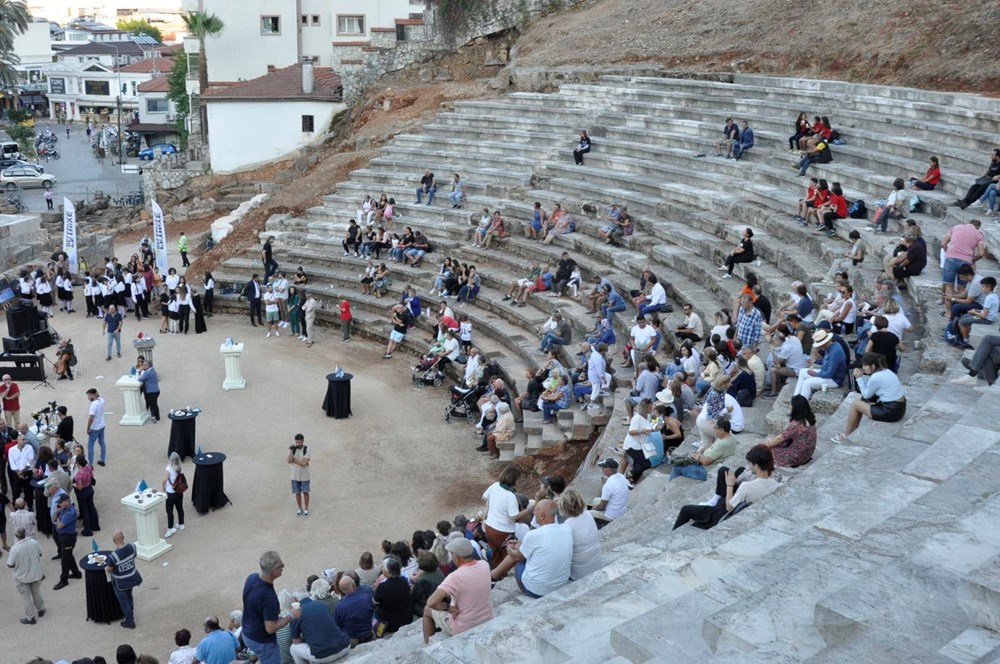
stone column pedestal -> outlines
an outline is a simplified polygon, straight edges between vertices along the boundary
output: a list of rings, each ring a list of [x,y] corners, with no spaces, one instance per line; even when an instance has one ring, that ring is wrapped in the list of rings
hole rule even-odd
[[[153,350],[156,344],[155,340],[151,339],[133,339],[133,345],[135,349],[151,366],[155,366],[153,359]]]
[[[224,356],[226,376],[222,386],[224,391],[245,389],[245,380],[242,374],[241,363],[241,357],[244,347],[243,343],[228,345],[223,344],[220,348],[220,352]]]
[[[149,415],[145,409],[142,396],[140,392],[141,383],[130,375],[124,375],[116,382],[116,386],[120,388],[124,396],[125,412],[120,420],[119,424],[123,426],[142,426],[149,419]]]
[[[134,513],[136,523],[137,543],[137,556],[144,561],[151,561],[172,549],[172,545],[166,542],[160,535],[158,517],[164,510],[166,496],[165,492],[150,489],[140,492],[132,492],[122,498],[121,503]]]

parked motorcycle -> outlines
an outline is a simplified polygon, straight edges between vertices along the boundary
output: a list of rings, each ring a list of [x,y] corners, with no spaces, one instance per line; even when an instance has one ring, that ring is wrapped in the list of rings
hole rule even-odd
[[[50,159],[60,159],[61,156],[58,148],[53,145],[49,146],[42,147],[38,149],[38,156],[41,158]]]

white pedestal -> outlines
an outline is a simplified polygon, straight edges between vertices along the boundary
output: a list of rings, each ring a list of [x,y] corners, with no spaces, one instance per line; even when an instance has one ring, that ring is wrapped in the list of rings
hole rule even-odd
[[[163,510],[163,506],[166,501],[166,494],[161,491],[148,490],[141,493],[132,492],[122,498],[120,502],[135,514],[137,541],[137,556],[144,561],[151,561],[172,549],[172,545],[166,542],[160,535],[158,516]]]
[[[125,412],[120,420],[119,424],[123,426],[142,426],[150,417],[146,411],[143,402],[142,396],[140,391],[141,383],[130,375],[124,375],[116,382],[116,386],[120,388],[124,396]]]
[[[244,347],[243,343],[231,345],[223,344],[220,348],[220,352],[224,356],[226,376],[222,386],[224,391],[245,389],[246,384],[241,369],[241,357]]]

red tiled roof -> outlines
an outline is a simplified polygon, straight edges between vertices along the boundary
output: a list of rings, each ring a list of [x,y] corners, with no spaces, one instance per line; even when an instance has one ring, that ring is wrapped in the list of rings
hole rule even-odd
[[[165,75],[161,75],[140,84],[136,87],[138,92],[169,92],[169,77]]]
[[[342,101],[342,79],[330,68],[314,67],[314,92],[306,94],[302,90],[302,64],[296,64],[291,66],[279,69],[257,78],[228,85],[213,84],[200,96],[207,101],[297,100],[334,101]]]
[[[171,71],[174,65],[174,60],[160,57],[155,58],[148,58],[120,68],[120,72],[125,73],[149,73],[155,70],[161,73],[167,73]]]
[[[405,19],[397,18],[394,22],[398,25],[423,25],[424,21],[421,19]]]

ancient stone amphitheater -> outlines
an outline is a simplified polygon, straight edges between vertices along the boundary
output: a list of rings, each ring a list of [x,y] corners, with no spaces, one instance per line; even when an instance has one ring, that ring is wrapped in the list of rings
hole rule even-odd
[[[363,195],[386,192],[398,200],[401,225],[422,229],[436,245],[435,260],[449,254],[476,264],[485,278],[478,302],[464,308],[477,328],[478,344],[515,383],[523,383],[524,368],[541,364],[535,331],[550,313],[553,299],[534,297],[521,309],[501,301],[508,284],[534,262],[553,264],[567,250],[588,275],[605,275],[623,292],[635,287],[642,265],[653,266],[675,303],[691,303],[707,323],[719,308],[731,308],[741,280],[723,280],[715,268],[746,226],[752,227],[762,264],[753,266],[773,303],[798,278],[826,294],[825,273],[858,220],[840,222],[836,238],[828,239],[790,220],[805,185],[786,146],[797,113],[829,116],[848,143],[834,148],[835,161],[809,172],[842,184],[849,198],[885,199],[894,178],[922,175],[928,156],[940,156],[945,179],[937,191],[920,193],[926,205],[917,218],[935,258],[948,226],[975,216],[948,205],[985,171],[1000,122],[1000,102],[976,96],[834,82],[736,75],[730,82],[648,76],[605,76],[590,84],[564,84],[556,93],[514,93],[497,100],[458,102],[444,109],[420,133],[397,136],[367,168],[354,172],[302,218],[275,217],[267,224],[284,266],[304,265],[329,298],[350,295],[360,334],[379,341],[387,338],[386,301],[357,294],[361,259],[342,256],[340,240]],[[1000,481],[993,476],[1000,464],[1000,388],[981,391],[947,382],[960,374],[959,353],[939,342],[944,322],[939,316],[940,267],[933,264],[905,290],[905,310],[913,323],[902,368],[909,409],[902,423],[864,425],[856,441],[835,447],[828,438],[842,429],[847,404],[841,391],[816,396],[823,422],[815,461],[784,476],[779,493],[708,532],[687,527],[670,532],[678,505],[704,499],[707,486],[653,474],[633,492],[629,514],[602,531],[605,568],[540,600],[522,600],[507,581],[495,588],[496,620],[424,648],[417,623],[386,641],[357,649],[351,660],[443,662],[1000,662]],[[623,389],[600,411],[563,411],[557,429],[526,418],[522,432],[502,452],[508,460],[569,438],[585,440],[604,427],[576,482],[588,493],[597,490],[592,460],[620,439]],[[579,230],[547,246],[521,238],[517,222],[528,219],[533,202],[560,203],[582,221]],[[442,182],[461,172],[469,198],[463,210],[452,210],[442,188],[433,207],[413,205],[413,189],[424,168],[431,168]],[[725,116],[749,120],[758,143],[740,163],[712,157]],[[515,231],[510,239],[489,250],[469,248],[470,217],[484,207],[501,211]],[[639,228],[623,247],[607,246],[596,233],[611,202],[627,205]],[[883,257],[897,240],[897,233],[863,235],[870,257],[851,278],[862,290],[870,289]],[[787,386],[768,416],[741,438],[743,448],[782,426],[791,389]],[[431,286],[434,260],[425,267],[396,269],[392,295],[411,282],[424,294]],[[245,281],[260,263],[255,252],[225,263],[219,281]],[[574,166],[570,153],[578,129],[587,129],[596,143],[584,166]],[[580,302],[559,302],[579,334],[593,325]],[[991,249],[1000,246],[1000,226],[983,216],[983,229]],[[627,337],[631,308],[616,318],[619,340]],[[993,259],[980,262],[979,271],[996,275]],[[419,340],[407,341],[412,351],[425,350]]]

